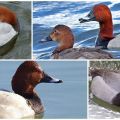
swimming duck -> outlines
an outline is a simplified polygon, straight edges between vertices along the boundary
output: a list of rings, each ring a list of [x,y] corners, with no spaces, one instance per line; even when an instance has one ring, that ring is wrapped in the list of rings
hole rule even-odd
[[[109,70],[99,69],[93,69],[95,70],[90,70],[90,74],[92,77],[91,87],[90,87],[92,94],[99,98],[100,99],[101,99],[109,103],[110,104],[111,104],[115,105],[120,106],[120,72],[113,71]]]
[[[18,20],[16,15],[13,11],[6,7],[2,6],[0,6],[0,55],[2,55],[6,53],[13,47],[16,40],[18,36],[19,31],[20,29]]]
[[[56,59],[109,59],[113,58],[111,54],[107,52],[103,51],[99,48],[84,48],[86,47],[78,48],[73,48],[74,40],[74,36],[71,30],[68,26],[64,25],[56,25],[53,29],[49,36],[44,39],[40,40],[43,42],[50,41],[54,40],[52,41],[57,41],[59,43],[58,47],[54,50],[52,55],[51,58]]]
[[[118,48],[116,47],[120,48],[119,39],[120,37],[116,36],[115,39],[113,33],[113,28],[112,15],[110,9],[108,8],[109,7],[103,4],[98,4],[96,5],[95,5],[89,13],[86,18],[81,18],[79,19],[80,23],[82,23],[92,21],[98,21],[100,26],[100,30],[98,36],[96,40],[96,45],[94,46],[98,47],[96,46],[100,46],[104,49],[111,48]]]
[[[43,71],[37,63],[38,62],[32,61],[25,61],[19,66],[14,75],[11,82],[14,93],[13,92],[9,92],[6,90],[0,90],[0,110],[1,110],[0,114],[0,118],[20,118],[33,117],[37,114],[44,112],[44,109],[40,98],[36,92],[34,88],[40,83],[61,83],[62,81],[63,80],[56,79],[52,77],[51,77]]]

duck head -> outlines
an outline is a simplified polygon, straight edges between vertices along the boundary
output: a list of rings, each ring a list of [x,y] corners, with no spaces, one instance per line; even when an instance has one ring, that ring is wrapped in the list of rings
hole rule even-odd
[[[71,30],[68,26],[64,25],[58,25],[54,27],[52,31],[49,35],[44,41],[57,41],[59,44],[57,48],[53,51],[53,54],[58,53],[59,53],[64,50],[70,48],[72,48],[74,43],[74,36]]]
[[[93,78],[97,76],[99,76],[103,77],[104,73],[104,70],[102,69],[98,69],[94,68],[96,69],[90,69],[90,73],[89,71],[90,75],[91,77],[92,75],[92,79]]]
[[[8,52],[11,48],[12,49],[15,43],[20,31],[20,28],[18,20],[16,15],[13,11],[6,7],[2,6],[0,6],[0,34],[1,32],[0,36],[1,40],[0,41],[0,54],[1,56]]]
[[[34,90],[35,86],[39,84],[40,83],[44,83],[42,82],[49,83],[61,83],[62,81],[63,80],[56,79],[52,77],[51,77],[43,71],[37,63],[33,61],[26,61],[24,62],[19,66],[12,79],[12,88],[14,92],[26,98],[26,97],[30,97],[34,94]]]
[[[109,7],[103,4],[97,4],[99,5],[95,5],[86,17],[87,18],[81,18],[79,19],[80,23],[82,23],[92,21],[98,21],[100,26],[100,29],[99,36],[102,40],[106,39],[110,39],[109,40],[113,38],[114,38],[113,35],[113,25],[111,12],[109,8],[107,8]]]
[[[16,15],[13,11],[6,7],[2,6],[0,6],[0,22],[8,23],[8,24],[12,25],[16,32],[17,30],[17,33],[20,29],[19,23]]]

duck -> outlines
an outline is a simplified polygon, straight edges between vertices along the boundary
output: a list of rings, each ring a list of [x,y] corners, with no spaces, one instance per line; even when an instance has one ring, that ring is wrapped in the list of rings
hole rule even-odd
[[[5,54],[12,49],[15,43],[20,31],[20,27],[18,19],[16,13],[14,12],[10,9],[4,6],[0,6],[0,39],[1,37],[0,42],[0,54],[1,56]]]
[[[101,4],[98,4],[94,6],[93,7],[86,17],[85,18],[81,18],[79,19],[80,23],[90,22],[91,21],[95,21],[99,22],[99,24],[100,28],[99,33],[96,39],[95,47],[101,46],[100,47],[103,49],[118,48],[120,48],[120,44],[117,43],[119,43],[120,35],[118,35],[115,37],[113,33],[113,26],[112,15],[110,10],[108,6],[104,4],[100,3]]]
[[[120,41],[120,34],[119,34],[115,36],[116,37],[112,39],[108,44],[108,49],[114,48],[114,49],[118,48],[116,49],[120,49],[120,44],[118,44]]]
[[[96,69],[90,70],[90,74],[92,77],[92,79],[90,87],[91,93],[97,97],[98,98],[108,103],[116,106],[120,106],[120,73],[119,71],[115,71],[107,69],[106,70],[104,69],[100,69],[94,68]]]
[[[39,96],[35,90],[35,88],[38,84],[43,83],[62,83],[62,80],[57,79],[52,77],[43,71],[42,69],[37,62],[33,61],[24,61],[17,69],[12,78],[11,84],[13,92],[7,90],[1,89],[0,92],[0,111],[1,109],[0,115],[0,119],[3,118],[5,119],[10,118],[29,118],[34,118],[36,114],[37,115],[43,113],[44,113],[44,108],[42,104],[41,100]]]
[[[99,47],[95,48],[91,48],[85,47],[75,48],[73,47],[74,43],[74,39],[75,39],[71,29],[69,29],[71,28],[65,25],[59,24],[60,25],[56,25],[51,32],[46,38],[41,40],[43,42],[53,41],[57,41],[58,42],[58,46],[57,47],[52,53],[51,58],[54,59],[110,59],[114,57],[109,53],[105,51],[101,50],[101,48]]]

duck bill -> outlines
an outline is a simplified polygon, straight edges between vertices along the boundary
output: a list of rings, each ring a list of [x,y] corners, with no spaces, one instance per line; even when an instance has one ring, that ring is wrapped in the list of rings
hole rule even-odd
[[[41,39],[41,42],[47,42],[52,41],[51,37],[49,36],[44,39]]]
[[[94,13],[92,9],[90,12],[85,18],[81,18],[79,19],[80,23],[88,22],[92,21],[96,21],[96,16],[95,18]]]
[[[44,83],[62,83],[63,81],[59,79],[55,78],[52,77],[45,73],[44,74],[44,78],[39,82]]]

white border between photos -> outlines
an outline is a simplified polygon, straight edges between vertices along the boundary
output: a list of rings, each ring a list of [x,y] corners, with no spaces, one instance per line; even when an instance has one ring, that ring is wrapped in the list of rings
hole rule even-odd
[[[33,1],[31,1],[31,59],[34,60],[35,60],[33,57]]]
[[[87,119],[89,119],[89,70],[90,62],[91,61],[87,60]]]
[[[99,1],[106,1],[119,2],[119,0],[0,0],[0,1],[4,1],[2,2],[7,1],[13,1],[11,2],[18,1],[32,1],[30,2],[37,1],[66,1],[64,2],[69,1],[67,2],[71,1],[75,2],[82,1],[89,1],[87,2],[96,1],[94,2]]]
[[[31,60],[38,61],[54,61],[54,62],[58,61],[62,62],[63,61],[73,61],[77,62],[86,61],[87,67],[87,119],[82,119],[83,120],[93,120],[89,118],[89,69],[90,61],[120,61],[119,59],[92,59],[88,60],[84,59],[75,59],[77,60],[73,59],[64,59],[66,60],[61,59],[57,60],[49,59],[34,59],[33,56],[33,23],[32,25],[33,21],[33,2],[36,1],[52,1],[50,2],[55,1],[63,1],[67,2],[71,1],[74,2],[87,1],[89,2],[96,1],[94,2],[98,1],[102,1],[100,2],[104,1],[108,1],[106,0],[4,0],[4,2],[7,1],[5,2],[14,1],[12,2],[16,1],[20,1],[19,2],[23,1],[24,3],[24,1],[29,2],[31,2],[31,59],[0,59],[0,62],[5,61],[25,61],[29,60],[33,61]],[[119,2],[119,0],[107,0],[110,1]],[[58,120],[70,120],[68,119],[55,119]],[[99,119],[102,120],[110,120],[108,119]],[[48,120],[52,120],[50,119],[45,119]],[[120,118],[116,118],[114,119],[118,119]],[[31,120],[33,119],[29,119],[27,120]],[[76,120],[76,119],[72,119],[72,120]],[[82,120],[80,119],[78,119],[78,120]],[[2,120],[1,118],[0,120]],[[12,120],[11,118],[10,120]],[[96,118],[95,120],[97,120]]]
[[[89,2],[93,1],[97,2],[98,1],[118,1],[119,3],[119,0],[32,0],[35,1],[69,1],[67,2],[71,1],[76,2],[81,1],[85,1]],[[28,0],[28,1],[29,1],[30,0]]]

